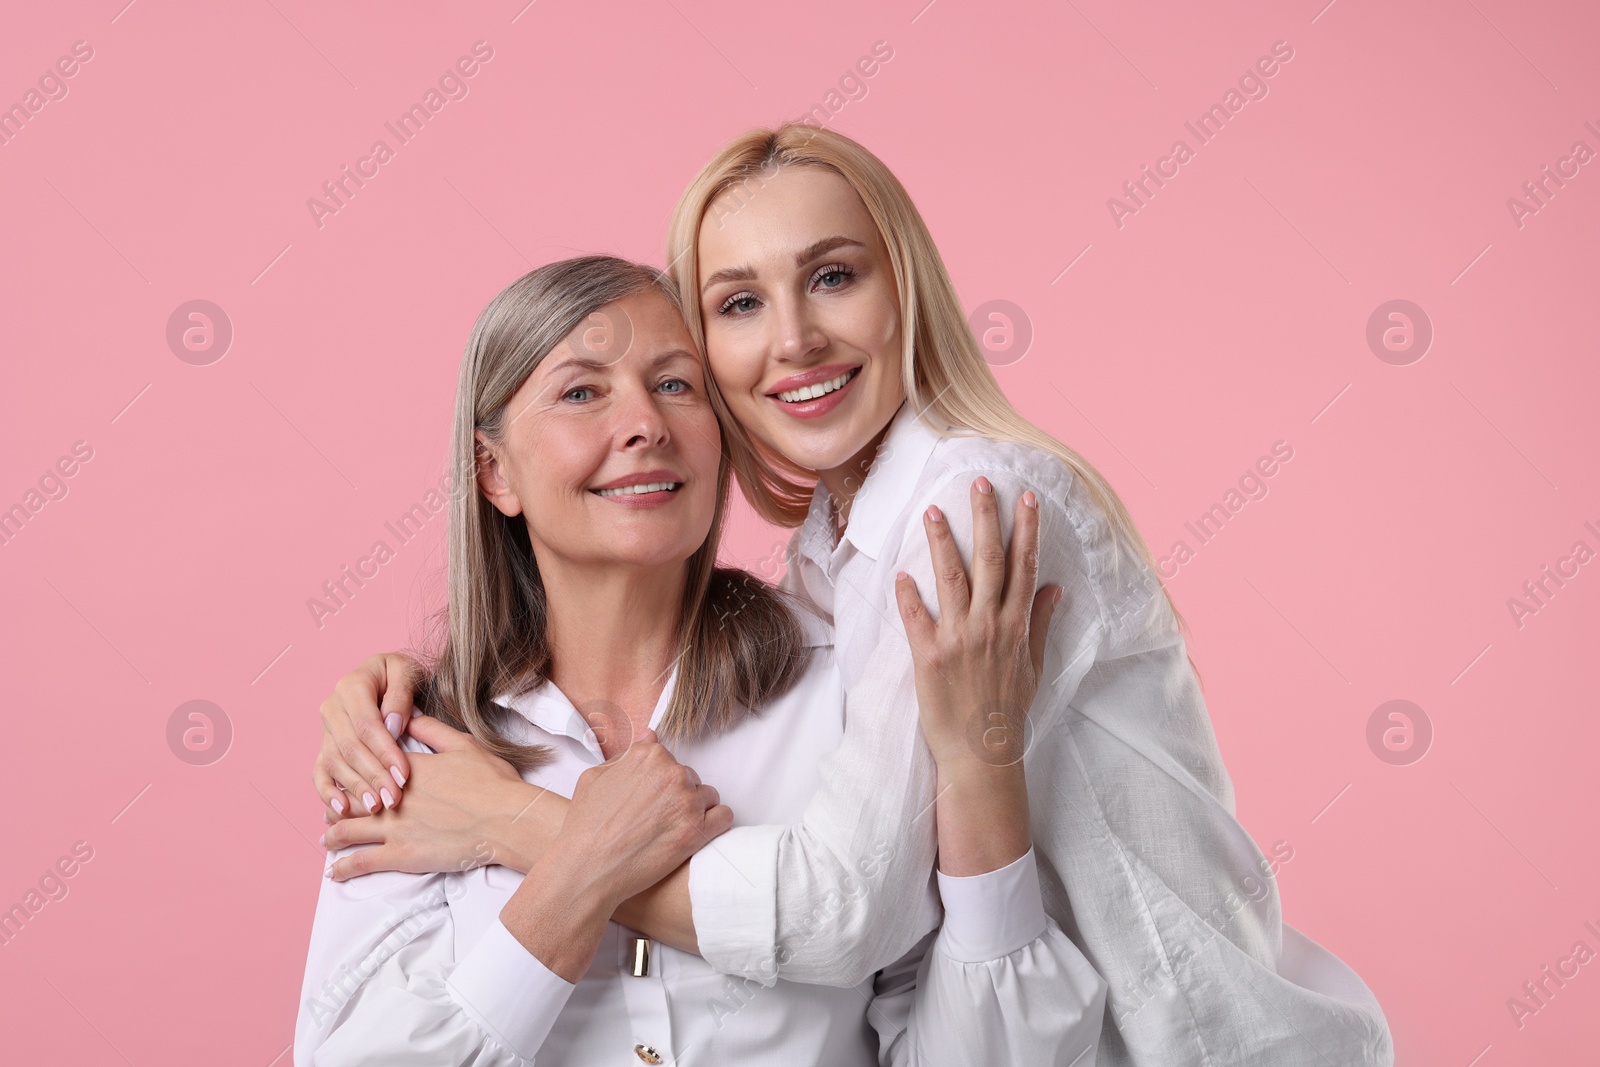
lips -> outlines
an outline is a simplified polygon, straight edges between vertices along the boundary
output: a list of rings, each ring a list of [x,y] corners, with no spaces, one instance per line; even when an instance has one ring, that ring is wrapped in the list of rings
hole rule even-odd
[[[858,365],[831,365],[817,368],[782,380],[766,394],[785,414],[802,419],[820,418],[841,404],[859,377],[862,367]]]
[[[603,485],[590,487],[589,491],[603,498],[632,503],[652,502],[668,498],[682,486],[684,480],[675,471],[660,469],[632,474],[615,479]]]

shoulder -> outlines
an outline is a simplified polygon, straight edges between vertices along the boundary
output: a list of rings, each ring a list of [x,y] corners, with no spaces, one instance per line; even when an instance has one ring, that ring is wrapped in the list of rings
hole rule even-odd
[[[972,481],[981,475],[989,480],[1000,494],[1003,521],[1009,526],[1010,508],[1023,491],[1033,490],[1041,505],[1041,553],[1068,550],[1085,556],[1084,563],[1096,572],[1113,565],[1114,539],[1110,522],[1084,481],[1059,457],[1030,445],[975,436],[949,436],[941,439],[919,481],[915,513],[935,503],[948,513],[954,507],[957,518],[970,514],[967,503]]]
[[[1102,625],[1117,642],[1151,626],[1176,629],[1160,580],[1133,540],[1139,536],[1133,529],[1121,535],[1086,481],[1062,457],[1027,444],[973,436],[947,436],[939,442],[919,482],[914,514],[935,503],[951,518],[955,531],[970,530],[969,494],[972,481],[982,474],[997,488],[1008,538],[1012,506],[1022,493],[1031,489],[1040,502],[1040,581],[1076,580],[1075,588],[1092,594]],[[920,522],[906,532],[921,537]]]

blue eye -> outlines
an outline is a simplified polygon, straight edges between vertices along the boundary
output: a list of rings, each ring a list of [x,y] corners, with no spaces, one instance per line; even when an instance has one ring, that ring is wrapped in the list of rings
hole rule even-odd
[[[855,272],[845,264],[835,264],[824,267],[813,276],[813,283],[824,289],[836,289],[843,285]],[[830,284],[823,284],[825,279],[834,279]]]
[[[719,314],[725,315],[733,312],[746,313],[754,309],[756,299],[753,295],[746,293],[740,293],[729,298],[718,308]]]
[[[587,394],[593,391],[588,387],[578,387],[568,391],[563,395],[563,399],[572,400],[579,394]],[[581,402],[580,398],[577,402]]]
[[[668,391],[668,387],[676,386],[677,388],[669,390],[669,395],[677,395],[685,391],[689,388],[688,383],[680,379],[669,379],[661,383],[661,388]]]

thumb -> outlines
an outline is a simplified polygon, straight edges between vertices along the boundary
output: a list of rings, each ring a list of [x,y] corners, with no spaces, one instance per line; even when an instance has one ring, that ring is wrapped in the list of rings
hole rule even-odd
[[[1056,608],[1063,596],[1062,587],[1051,585],[1041,589],[1036,593],[1031,613],[1029,633],[1030,655],[1035,677],[1041,677],[1049,628]]]
[[[407,727],[407,733],[436,752],[444,752],[469,747],[477,743],[470,733],[458,730],[429,714],[419,714],[410,718]]]

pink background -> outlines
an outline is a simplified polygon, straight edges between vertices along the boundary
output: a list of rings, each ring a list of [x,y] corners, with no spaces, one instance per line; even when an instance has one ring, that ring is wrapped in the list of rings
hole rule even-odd
[[[79,440],[94,453],[0,550],[9,751],[0,909],[19,903],[79,840],[93,856],[0,952],[0,1046],[8,1062],[286,1065],[321,862],[319,808],[309,783],[321,695],[363,655],[409,642],[437,583],[443,518],[402,548],[385,529],[441,476],[457,361],[471,319],[497,290],[537,263],[597,249],[662,263],[666,218],[680,189],[720,142],[745,127],[803,116],[880,40],[894,55],[827,122],[879,152],[916,197],[967,304],[1011,300],[1032,322],[1032,348],[996,373],[1023,413],[1082,451],[1114,482],[1158,554],[1184,539],[1196,552],[1171,578],[1247,828],[1296,851],[1280,873],[1286,918],[1356,967],[1383,1002],[1402,1064],[1556,1064],[1594,1055],[1600,962],[1590,962],[1519,1029],[1506,1002],[1600,927],[1594,664],[1600,563],[1589,562],[1519,627],[1507,602],[1581,540],[1600,550],[1600,475],[1595,409],[1600,162],[1590,162],[1520,228],[1506,202],[1580,140],[1600,150],[1594,5],[1473,0],[1422,3],[984,4],[961,0],[776,7],[719,0],[400,6],[275,0],[226,5],[108,0],[19,7],[0,36],[0,105],[23,97],[81,39],[94,54],[0,151],[4,378],[0,407],[0,508],[19,503]],[[494,58],[319,229],[305,203],[375,140],[480,39]],[[204,366],[177,359],[165,336],[174,309],[198,298],[223,308],[235,332],[225,356]],[[1422,359],[1394,366],[1368,348],[1367,318],[1393,298],[1420,304],[1435,332]],[[1393,698],[1415,702],[1433,726],[1426,759],[1395,766],[1368,745],[1368,717]],[[178,759],[166,733],[175,708],[197,698],[220,706],[233,734],[223,759],[197,766]],[[1295,53],[1210,144],[1184,130],[1280,40]],[[1294,457],[1203,547],[1186,529],[1280,440]],[[1106,202],[1182,137],[1196,155],[1119,229]],[[382,538],[397,556],[319,628],[306,602]],[[744,517],[728,555],[758,567],[783,537]]]

